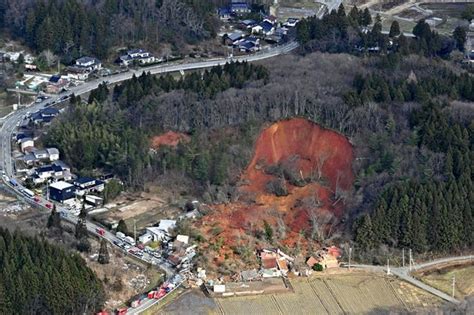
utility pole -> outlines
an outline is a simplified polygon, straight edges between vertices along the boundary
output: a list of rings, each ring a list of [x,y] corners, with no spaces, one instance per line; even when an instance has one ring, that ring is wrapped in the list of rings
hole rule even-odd
[[[412,269],[413,260],[412,257],[412,251],[413,250],[409,249],[409,271],[413,270]]]
[[[452,296],[454,299],[455,295],[455,283],[456,285],[455,275],[453,275],[452,282]]]
[[[21,96],[20,91],[18,85],[16,88],[18,101],[17,102],[18,105],[17,108],[20,108],[21,104]]]
[[[349,255],[348,268],[350,272],[351,266],[351,261],[352,247],[350,247],[349,250]]]
[[[402,250],[402,267],[405,267],[405,258],[404,247]]]
[[[134,219],[134,237],[135,243],[137,241],[136,232],[136,219]]]
[[[389,258],[387,258],[387,275],[391,275],[389,262]]]

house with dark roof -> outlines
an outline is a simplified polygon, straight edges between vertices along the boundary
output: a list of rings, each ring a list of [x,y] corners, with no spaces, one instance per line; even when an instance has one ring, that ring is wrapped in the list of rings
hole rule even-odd
[[[59,110],[55,108],[51,107],[47,107],[40,110],[32,114],[30,118],[31,121],[36,124],[45,123],[50,123],[52,119],[59,115]]]
[[[251,11],[250,6],[245,2],[239,1],[233,2],[231,3],[229,8],[231,12],[238,15],[241,15],[252,12]]]
[[[242,32],[232,32],[234,33],[225,34],[223,38],[226,45],[236,45],[237,43],[243,39],[244,35]]]
[[[222,7],[217,10],[218,18],[224,21],[231,19],[232,15],[232,14],[231,10],[227,7]]]
[[[76,179],[75,179],[73,184],[76,186],[77,194],[79,195],[83,195],[90,192],[101,192],[103,191],[105,187],[105,183],[103,181],[95,179],[91,177],[80,177]]]

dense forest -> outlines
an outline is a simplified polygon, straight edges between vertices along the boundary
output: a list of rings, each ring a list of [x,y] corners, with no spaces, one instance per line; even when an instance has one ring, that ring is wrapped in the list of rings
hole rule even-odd
[[[24,0],[14,1],[0,0],[0,28],[9,32],[13,38],[21,39],[30,47],[38,52],[48,50],[63,57],[63,62],[68,63],[80,56],[89,54],[101,58],[107,58],[113,48],[132,46],[141,46],[147,48],[155,48],[161,43],[165,42],[173,44],[176,49],[186,43],[195,43],[200,40],[215,36],[217,22],[213,14],[215,8],[212,0],[150,0],[142,1],[126,0],[122,1],[108,0],[97,1],[83,0],[72,0],[62,1],[56,0],[34,1]]]
[[[145,182],[160,176],[190,178],[197,188],[196,192],[207,202],[226,202],[233,197],[238,176],[250,160],[253,143],[262,123],[301,115],[351,137],[359,157],[354,166],[357,177],[354,190],[346,199],[349,217],[369,213],[355,220],[354,233],[357,247],[375,252],[381,243],[396,247],[410,246],[416,251],[459,249],[472,246],[472,193],[473,111],[462,102],[472,100],[474,93],[470,76],[447,67],[445,63],[411,55],[403,58],[400,54],[362,59],[345,55],[317,55],[304,57],[286,56],[278,67],[268,68],[243,64],[235,64],[205,72],[202,76],[194,73],[178,81],[169,76],[155,77],[145,74],[116,87],[110,92],[104,84],[91,94],[88,105],[72,105],[68,113],[54,123],[48,134],[50,143],[59,144],[71,163],[91,170],[97,167],[108,167],[122,176],[130,187],[142,187]],[[149,137],[169,129],[191,134],[190,142],[179,144],[176,149],[166,148],[149,151]],[[381,218],[388,214],[392,219],[380,226]],[[440,227],[434,235],[432,225]],[[83,158],[86,152],[91,158]]]
[[[24,236],[17,232],[12,234],[8,230],[0,229],[0,314],[87,314],[94,313],[100,310],[105,300],[105,294],[101,283],[79,255],[68,252],[56,246],[51,245],[45,241]]]
[[[452,37],[443,36],[432,30],[424,20],[420,20],[413,30],[414,39],[404,36],[397,21],[393,22],[388,34],[383,34],[381,18],[377,15],[374,22],[367,8],[363,11],[354,6],[347,15],[342,3],[338,10],[334,11],[320,19],[313,17],[302,20],[297,26],[297,40],[301,43],[303,52],[319,51],[328,52],[341,52],[358,54],[367,52],[376,53],[398,52],[404,55],[414,53],[429,56],[447,57],[456,48],[463,50],[463,45],[466,39],[466,32],[461,28],[457,28]]]
[[[129,187],[142,188],[145,182],[155,176],[148,170],[153,166],[163,169],[180,166],[195,178],[204,180],[211,179],[213,183],[223,183],[227,174],[223,149],[230,146],[229,141],[222,143],[222,150],[211,150],[205,154],[198,154],[198,163],[191,153],[187,159],[184,154],[192,146],[197,147],[202,139],[194,138],[188,148],[178,151],[179,159],[175,153],[169,152],[163,160],[163,153],[149,155],[149,137],[167,128],[164,122],[169,114],[174,115],[174,119],[183,119],[183,123],[188,127],[186,131],[191,133],[195,130],[205,128],[201,121],[192,121],[192,116],[198,118],[198,113],[191,108],[190,116],[179,113],[181,106],[193,106],[186,101],[173,110],[174,114],[159,101],[162,95],[172,95],[177,92],[184,94],[197,102],[201,100],[214,100],[215,94],[231,88],[242,89],[248,81],[264,81],[268,79],[268,72],[264,67],[241,63],[232,63],[221,67],[216,67],[202,75],[198,73],[192,73],[181,79],[175,79],[171,76],[156,77],[145,73],[118,86],[110,93],[104,84],[91,93],[87,105],[82,105],[80,99],[74,98],[66,114],[61,117],[48,132],[45,142],[58,146],[65,155],[67,161],[83,174],[87,174],[98,168],[104,168],[115,173],[125,180]],[[240,166],[246,162],[239,162]],[[208,173],[215,174],[209,177]]]

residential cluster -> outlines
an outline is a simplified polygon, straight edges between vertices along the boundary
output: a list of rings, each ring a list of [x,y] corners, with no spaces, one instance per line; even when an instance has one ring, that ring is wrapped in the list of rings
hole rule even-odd
[[[251,8],[247,2],[232,0],[229,6],[218,8],[218,15],[221,20],[227,23],[227,31],[223,33],[222,38],[225,45],[236,49],[240,52],[251,53],[261,50],[261,40],[271,44],[279,44],[285,41],[289,31],[297,25],[298,19],[294,18],[290,18],[284,23],[278,22],[277,18],[272,15],[268,15],[263,12],[252,12]]]
[[[244,270],[235,274],[232,278],[233,282],[226,282],[218,279],[217,281],[209,280],[206,284],[206,288],[210,295],[217,296],[252,295],[265,293],[265,284],[267,280],[278,278],[286,279],[290,277],[308,276],[315,271],[322,271],[339,267],[339,259],[341,256],[341,250],[334,246],[330,247],[325,247],[317,251],[303,262],[298,261],[278,248],[273,248],[257,250],[256,253],[260,265],[259,269]]]

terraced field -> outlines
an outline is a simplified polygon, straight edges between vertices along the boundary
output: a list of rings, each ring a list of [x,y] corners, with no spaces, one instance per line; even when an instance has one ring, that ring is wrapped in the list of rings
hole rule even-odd
[[[236,297],[217,299],[218,309],[215,313],[226,314],[287,314],[291,315],[304,314],[358,314],[391,310],[405,311],[433,307],[440,302],[434,297],[408,284],[381,275],[362,273],[350,273],[346,274],[331,275],[302,279],[291,280],[295,292],[291,293],[245,297]]]

